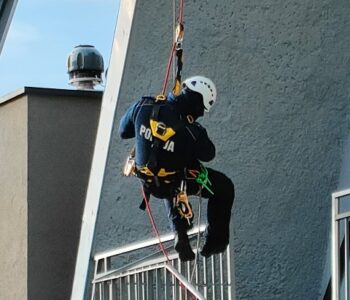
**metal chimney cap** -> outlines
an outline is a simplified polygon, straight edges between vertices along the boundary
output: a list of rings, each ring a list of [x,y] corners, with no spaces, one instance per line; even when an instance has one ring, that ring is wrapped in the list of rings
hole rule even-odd
[[[69,55],[67,61],[67,65],[69,77],[69,83],[75,86],[79,89],[93,89],[95,85],[102,83],[102,74],[104,70],[104,64],[102,55],[96,50],[94,46],[90,45],[79,45],[74,47],[74,48]]]

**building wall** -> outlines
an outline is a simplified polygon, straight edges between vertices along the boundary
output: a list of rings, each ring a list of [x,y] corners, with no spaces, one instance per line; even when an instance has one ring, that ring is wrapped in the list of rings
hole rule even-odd
[[[102,92],[48,89],[40,88],[24,88],[0,98],[0,244],[0,267],[2,271],[0,277],[0,299],[23,300],[69,299],[71,291],[83,209],[99,116]]]
[[[330,195],[338,186],[346,140],[350,127],[349,89],[350,85],[350,2],[343,0],[301,0],[271,1],[222,0],[218,1],[185,1],[185,61],[183,76],[202,74],[212,78],[218,89],[218,102],[212,112],[201,120],[217,147],[217,157],[208,165],[226,173],[235,183],[237,192],[232,216],[231,239],[235,257],[236,299],[315,299],[321,297],[325,287],[322,278],[326,264],[330,225]],[[172,4],[153,0],[139,0],[126,65],[104,183],[93,253],[153,236],[146,214],[137,208],[141,197],[139,185],[136,180],[121,177],[120,171],[133,141],[121,141],[116,133],[120,117],[133,100],[143,95],[156,94],[160,91],[171,41]],[[161,233],[167,231],[167,222],[162,203],[153,199],[151,203]],[[163,18],[154,18],[155,12]]]
[[[28,209],[27,204],[27,102],[25,98],[0,104],[0,235],[1,239],[0,246],[0,268],[2,271],[0,274],[0,298],[18,300],[26,299],[27,293],[27,216]]]
[[[28,299],[69,299],[71,291],[83,209],[86,191],[98,122],[102,92],[82,92],[72,91],[64,93],[56,90],[48,95],[45,91],[33,89],[29,92],[28,111],[28,243]]]

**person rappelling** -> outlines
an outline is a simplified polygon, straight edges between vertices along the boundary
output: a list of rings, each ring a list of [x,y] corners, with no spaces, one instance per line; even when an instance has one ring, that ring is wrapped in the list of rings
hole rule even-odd
[[[193,260],[195,255],[191,248],[187,234],[192,225],[193,214],[191,206],[188,202],[188,195],[200,195],[208,200],[207,211],[207,224],[205,232],[205,242],[200,252],[202,256],[206,257],[225,251],[229,242],[231,211],[235,196],[234,185],[230,179],[222,173],[211,168],[205,168],[202,163],[211,161],[215,156],[215,146],[208,136],[207,131],[197,120],[204,115],[204,112],[209,112],[216,101],[217,92],[214,84],[209,78],[202,76],[193,76],[183,81],[181,91],[178,95],[171,95],[160,100],[153,97],[143,97],[130,106],[120,121],[119,134],[122,139],[135,138],[135,147],[132,156],[135,165],[131,171],[141,180],[146,197],[145,201],[149,200],[150,195],[164,200],[170,221],[175,234],[175,249],[178,253],[181,261]]]
[[[183,54],[182,43],[184,34],[183,17],[184,0],[180,0],[179,5],[178,21],[161,94],[156,97],[143,97],[130,106],[120,121],[119,134],[122,139],[135,138],[135,145],[128,159],[124,169],[124,176],[136,175],[142,182],[144,200],[141,207],[149,212],[151,222],[156,232],[159,237],[148,203],[150,195],[164,200],[170,222],[175,235],[175,249],[179,254],[180,260],[187,261],[195,259],[195,255],[190,245],[187,232],[192,226],[193,214],[192,207],[188,200],[188,196],[195,195],[208,199],[207,212],[207,224],[205,232],[205,242],[200,252],[202,256],[207,257],[225,251],[229,242],[229,232],[231,213],[235,195],[234,185],[230,179],[222,173],[213,169],[204,167],[202,163],[211,161],[215,156],[215,146],[208,136],[206,129],[198,123],[197,119],[203,116],[205,112],[209,112],[216,101],[217,93],[215,85],[210,78],[202,76],[193,76],[181,82],[181,75],[183,64]],[[165,96],[172,60],[176,55],[177,61],[177,67],[173,92]],[[167,257],[160,240],[159,241],[162,251]]]

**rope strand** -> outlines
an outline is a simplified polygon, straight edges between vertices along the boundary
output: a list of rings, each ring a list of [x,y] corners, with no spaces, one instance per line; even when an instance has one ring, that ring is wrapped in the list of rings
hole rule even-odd
[[[170,71],[173,61],[175,49],[176,49],[177,42],[174,38],[173,44],[171,48],[171,51],[169,56],[167,65],[166,70],[165,77],[163,82],[162,91],[161,95],[165,95],[167,89],[169,78]],[[178,24],[182,25],[183,21],[184,9],[184,0],[180,0],[178,16]]]
[[[143,187],[142,188],[142,193],[145,203],[146,203],[146,207],[151,224],[154,232],[159,241],[159,246],[161,251],[164,255],[168,263],[171,263],[167,252],[161,240],[159,232],[155,223],[154,217],[153,217],[150,206],[148,202],[149,202]],[[178,41],[177,42],[176,37],[174,33],[174,40],[171,49],[167,64],[165,76],[162,87],[162,91],[161,95],[165,96],[168,84],[170,72],[173,62]],[[180,0],[179,4],[178,21],[178,26],[183,26],[184,6],[184,0]],[[182,289],[187,290],[187,293],[190,293],[189,298],[190,300],[194,300],[197,298],[188,291],[184,285],[180,281],[180,285]],[[198,231],[197,249],[198,253],[199,232]],[[195,261],[194,266],[195,267],[197,263],[197,256]],[[174,17],[175,15],[175,0],[174,1]],[[175,70],[174,72],[174,78],[175,76]],[[193,278],[193,272],[191,276]],[[174,19],[175,21],[175,16]],[[200,212],[200,207],[199,210]]]
[[[141,188],[143,197],[146,204],[146,207],[150,221],[152,225],[153,230],[159,242],[159,246],[161,250],[167,261],[168,262],[165,262],[170,264],[170,260],[167,252],[161,240],[159,232],[157,227],[149,204],[149,200],[147,197],[143,187]],[[190,293],[190,300],[194,300],[196,299],[189,290],[188,291],[184,284],[180,281],[179,284],[182,289],[188,293]]]
[[[167,260],[167,262],[170,262],[168,254],[161,240],[159,232],[155,223],[153,215],[150,208],[149,201],[144,190],[143,185],[141,188],[143,197],[146,204],[146,207],[151,224],[154,232],[159,242],[159,246],[162,253],[163,253]]]
[[[198,253],[200,236],[200,232],[201,214],[201,208],[202,198],[202,194],[201,192],[202,188],[200,188],[199,196],[198,211],[198,218],[197,216],[198,222],[198,226],[197,239],[196,246],[197,252],[196,250],[195,260],[193,264],[193,268],[192,273],[190,278],[190,282],[193,282],[193,279],[198,262]]]
[[[175,50],[176,46],[176,43],[174,42],[170,53],[167,66],[166,71],[165,79],[164,79],[162,91],[161,95],[165,95],[165,91],[166,93],[169,77],[170,71],[173,60]]]

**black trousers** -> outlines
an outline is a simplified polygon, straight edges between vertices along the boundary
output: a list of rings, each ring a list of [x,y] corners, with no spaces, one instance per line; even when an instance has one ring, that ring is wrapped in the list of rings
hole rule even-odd
[[[201,192],[201,197],[208,199],[207,208],[207,219],[206,238],[210,240],[214,240],[218,243],[225,243],[229,241],[229,232],[231,213],[235,195],[234,183],[225,174],[207,167],[208,173],[208,177],[211,183],[210,189],[215,193],[211,194],[207,189],[203,188]],[[165,204],[170,222],[173,230],[179,233],[186,233],[190,226],[188,222],[185,218],[182,218],[174,204],[174,197],[170,196],[164,199]],[[200,185],[194,180],[186,180],[187,186],[187,195],[197,195],[200,189]]]

